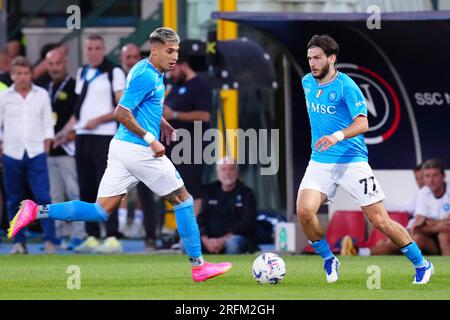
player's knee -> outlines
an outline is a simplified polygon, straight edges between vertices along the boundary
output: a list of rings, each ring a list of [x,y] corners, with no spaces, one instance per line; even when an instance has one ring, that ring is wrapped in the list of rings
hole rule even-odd
[[[299,219],[303,222],[307,222],[312,220],[315,214],[314,209],[311,207],[306,205],[300,204],[298,204],[297,207],[297,215]]]
[[[120,205],[120,203],[125,195],[125,194],[121,195],[120,195],[112,197],[101,197],[97,198],[96,204],[109,216],[116,212],[116,211]]]

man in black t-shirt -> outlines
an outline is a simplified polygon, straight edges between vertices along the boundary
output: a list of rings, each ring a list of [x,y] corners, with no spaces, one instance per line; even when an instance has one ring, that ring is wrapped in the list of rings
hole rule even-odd
[[[190,164],[181,163],[177,165],[173,158],[172,150],[178,143],[172,144],[166,147],[166,153],[174,163],[176,168],[182,177],[184,182],[194,199],[194,209],[197,216],[198,214],[201,202],[201,191],[203,166],[202,163],[194,163],[194,122],[201,124],[202,130],[202,137],[204,131],[209,128],[212,108],[212,90],[207,81],[199,77],[192,67],[191,62],[192,57],[187,54],[180,49],[179,59],[177,64],[170,74],[173,84],[165,101],[164,112],[164,117],[176,130],[185,129],[190,132],[191,138],[191,159]],[[203,140],[200,144],[204,150]]]
[[[59,50],[51,50],[46,54],[45,64],[50,80],[43,83],[44,87],[48,92],[52,103],[53,118],[55,122],[54,130],[56,134],[65,126],[73,114],[77,98],[75,92],[75,80],[67,74],[67,60],[65,55]],[[48,159],[48,165],[52,203],[58,203],[70,200],[79,200],[79,189],[75,157],[75,134],[73,132],[66,143],[51,149]],[[82,242],[82,240],[85,236],[85,225],[83,221],[72,222],[56,221],[56,229],[58,237],[70,236],[70,241],[66,249],[71,250]],[[72,230],[67,232],[70,226]]]
[[[255,228],[257,223],[256,218],[257,212],[255,196],[251,189],[238,179],[238,165],[233,159],[227,158],[220,160],[217,166],[217,171],[218,181],[205,186],[203,195],[201,209],[198,218],[198,223],[201,236],[202,246],[206,252],[213,253],[239,254],[246,252],[253,252],[258,250],[255,238]]]

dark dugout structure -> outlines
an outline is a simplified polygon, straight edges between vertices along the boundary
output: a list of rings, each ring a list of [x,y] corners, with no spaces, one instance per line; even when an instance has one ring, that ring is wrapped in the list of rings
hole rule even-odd
[[[310,131],[303,90],[301,86],[301,77],[310,71],[306,57],[306,46],[313,34],[329,34],[341,45],[337,68],[351,76],[360,87],[366,98],[368,108],[370,131],[365,135],[369,151],[369,159],[372,169],[409,170],[422,161],[434,157],[440,157],[450,164],[450,69],[448,65],[450,48],[450,11],[435,12],[381,13],[380,28],[369,28],[371,16],[367,14],[287,13],[213,12],[213,18],[231,21],[260,30],[285,49],[284,79],[278,79],[284,92],[286,148],[287,204],[288,220],[292,220],[288,214],[295,214],[295,202],[296,192],[310,157]]]

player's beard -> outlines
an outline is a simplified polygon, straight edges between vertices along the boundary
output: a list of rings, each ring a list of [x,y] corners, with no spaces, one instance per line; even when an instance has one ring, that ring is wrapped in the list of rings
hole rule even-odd
[[[330,68],[330,65],[327,63],[322,69],[322,70],[317,76],[313,76],[315,77],[315,79],[321,80],[327,76],[329,72]]]

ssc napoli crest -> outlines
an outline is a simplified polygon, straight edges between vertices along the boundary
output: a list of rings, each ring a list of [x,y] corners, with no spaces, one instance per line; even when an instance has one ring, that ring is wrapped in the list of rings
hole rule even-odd
[[[178,93],[179,95],[183,95],[185,94],[187,90],[185,86],[183,86],[179,88]]]
[[[333,100],[334,102],[337,96],[336,92],[332,91],[328,94],[328,100],[332,102]]]
[[[382,143],[390,138],[397,130],[400,122],[401,112],[399,99],[397,94],[388,81],[377,73],[365,67],[348,63],[337,64],[337,68],[352,78],[361,90],[365,97],[369,124],[369,130],[365,135],[365,142],[372,145]]]

